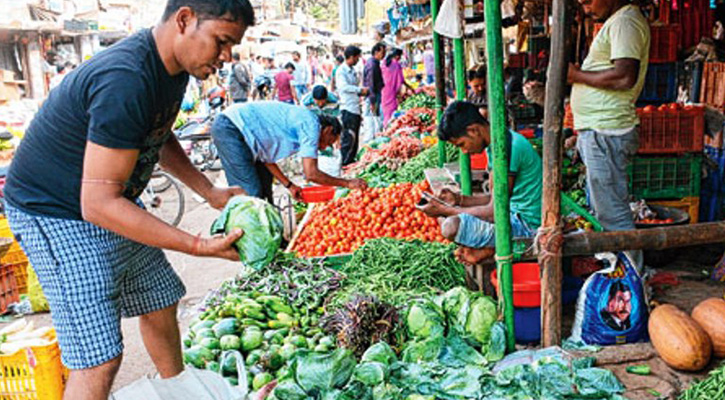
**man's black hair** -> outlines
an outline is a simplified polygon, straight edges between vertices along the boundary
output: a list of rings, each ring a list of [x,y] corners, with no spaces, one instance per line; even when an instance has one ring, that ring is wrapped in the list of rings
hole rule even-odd
[[[615,297],[617,292],[622,292],[624,293],[631,292],[630,288],[626,285],[620,281],[616,281],[610,286],[609,293],[609,300],[611,300]]]
[[[332,132],[334,136],[340,136],[342,130],[342,126],[340,122],[337,118],[327,115],[322,114],[318,114],[318,118],[320,125],[320,131],[326,127],[331,126],[332,128]]]
[[[301,56],[301,54],[297,51],[293,51],[292,54],[294,56],[302,57]]]
[[[489,123],[480,113],[478,107],[472,103],[464,101],[455,101],[447,107],[441,119],[438,131],[438,136],[440,140],[447,141],[465,136],[467,133],[467,128],[474,124],[488,125]]]
[[[360,48],[356,46],[351,45],[346,48],[344,52],[344,56],[346,60],[352,57],[358,56],[362,54],[362,52]]]
[[[292,69],[294,71],[296,69],[293,63],[289,62],[286,65],[285,63],[284,69]]]
[[[487,77],[487,70],[485,65],[482,65],[477,68],[469,70],[468,72],[468,76],[467,77],[469,81],[476,79],[482,79],[485,81]]]
[[[314,87],[312,91],[312,95],[313,99],[318,100],[326,100],[328,96],[328,92],[325,86],[321,85],[318,85]]]
[[[373,46],[372,51],[371,51],[373,55],[377,53],[381,50],[382,50],[386,49],[386,45],[380,41]]]
[[[345,60],[345,58],[341,55],[337,55],[335,58],[338,63],[342,64]]]
[[[232,55],[232,59],[235,61],[240,61],[241,59],[241,57],[239,53],[237,52],[233,52]]]
[[[249,0],[168,0],[162,19],[166,21],[182,7],[189,7],[196,13],[200,21],[218,19],[229,19],[236,22],[241,20],[247,27],[255,25],[255,17],[254,10]]]

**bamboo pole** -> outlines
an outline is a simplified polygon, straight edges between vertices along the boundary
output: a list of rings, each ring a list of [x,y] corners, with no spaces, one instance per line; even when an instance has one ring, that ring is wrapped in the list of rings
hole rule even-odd
[[[568,28],[566,0],[553,0],[553,19],[550,49],[551,57],[547,73],[544,124],[543,153],[543,179],[542,202],[541,245],[548,253],[538,255],[541,274],[542,297],[541,308],[542,346],[547,347],[557,345],[561,342],[561,288],[563,276],[562,265],[562,252],[559,244],[561,232],[561,198],[560,191],[562,176],[561,172],[563,153],[562,139],[563,105],[565,93],[567,69],[566,32]]]
[[[445,64],[444,59],[445,55],[444,48],[441,36],[434,30],[433,33],[433,45],[435,69],[436,105],[436,124],[440,125],[444,107],[446,106],[446,98],[445,81],[444,77],[445,73]],[[437,145],[438,149],[438,167],[442,168],[447,161],[447,158],[445,149],[446,145],[444,141],[439,141]],[[431,11],[433,23],[435,23],[440,5],[439,0],[431,0]]]
[[[488,90],[490,123],[493,151],[493,179],[495,234],[495,245],[498,275],[503,306],[504,320],[507,330],[507,349],[511,351],[515,350],[515,335],[512,280],[512,253],[508,175],[510,155],[510,150],[507,145],[508,132],[506,127],[505,110],[505,99],[503,79],[503,50],[500,3],[496,0],[485,0],[484,7],[486,26],[486,48],[488,57]]]

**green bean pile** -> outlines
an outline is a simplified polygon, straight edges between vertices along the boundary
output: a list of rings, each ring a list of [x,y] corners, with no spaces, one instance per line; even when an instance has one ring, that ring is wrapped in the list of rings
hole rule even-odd
[[[402,166],[396,171],[397,179],[398,183],[409,182],[416,183],[425,179],[424,170],[430,168],[436,168],[438,164],[438,146],[434,146],[425,150]],[[445,145],[447,161],[452,162],[458,160],[459,151],[454,145],[447,143]]]
[[[718,368],[710,371],[709,375],[705,380],[695,383],[677,398],[679,400],[710,400],[725,399],[725,363]]]
[[[454,245],[425,242],[418,240],[406,241],[387,238],[369,240],[355,252],[351,260],[341,268],[340,272],[346,275],[346,279],[342,281],[343,287],[331,299],[330,305],[334,308],[349,300],[353,294],[375,295],[380,300],[397,306],[405,304],[413,297],[441,292],[465,284],[465,267],[456,261],[453,252]]]

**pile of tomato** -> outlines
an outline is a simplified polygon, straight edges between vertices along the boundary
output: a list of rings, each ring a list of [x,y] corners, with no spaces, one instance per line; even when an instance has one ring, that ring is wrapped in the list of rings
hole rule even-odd
[[[440,232],[440,227],[436,219],[427,216],[415,207],[422,197],[422,192],[429,189],[428,185],[425,181],[418,184],[404,183],[391,186],[387,188],[369,188],[365,190],[351,192],[348,196],[316,206],[309,219],[296,241],[293,248],[300,256],[312,257],[348,253],[358,248],[368,239],[385,237],[445,242]]]
[[[702,109],[702,106],[688,104],[684,105],[677,103],[670,103],[666,104],[662,104],[660,106],[648,105],[642,108],[638,109],[638,112],[642,114],[646,114],[658,112],[678,112],[682,110],[686,111]]]

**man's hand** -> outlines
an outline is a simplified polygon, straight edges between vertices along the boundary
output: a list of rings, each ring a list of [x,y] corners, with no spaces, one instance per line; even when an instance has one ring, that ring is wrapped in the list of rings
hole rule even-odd
[[[430,201],[422,206],[416,207],[430,217],[434,217],[435,218],[448,216],[445,209],[445,206],[436,201]]]
[[[581,71],[580,67],[578,64],[570,63],[569,66],[567,76],[567,80],[569,84],[577,83],[576,78],[577,74]]]
[[[564,145],[565,150],[571,149],[575,147],[577,143],[578,137],[579,136],[575,135],[570,137],[565,140]]]
[[[213,187],[209,192],[206,199],[210,206],[216,209],[220,210],[224,208],[231,197],[238,195],[242,195],[247,194],[241,187],[236,186],[227,188]]]
[[[436,196],[443,201],[455,206],[459,206],[461,203],[461,197],[460,193],[457,193],[447,188],[443,188]]]
[[[360,91],[360,96],[367,96],[369,93],[369,89],[365,87],[362,87]]]
[[[368,186],[366,181],[362,179],[351,179],[347,181],[347,183],[346,187],[350,189],[366,189]]]
[[[292,183],[288,189],[293,198],[298,201],[302,201],[302,188]]]
[[[239,256],[237,250],[232,246],[236,241],[242,237],[244,233],[241,229],[237,229],[224,236],[217,236],[209,238],[199,239],[198,248],[193,251],[197,256],[208,257],[213,257],[225,259],[232,261],[239,261]]]

